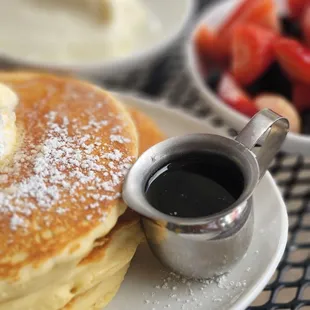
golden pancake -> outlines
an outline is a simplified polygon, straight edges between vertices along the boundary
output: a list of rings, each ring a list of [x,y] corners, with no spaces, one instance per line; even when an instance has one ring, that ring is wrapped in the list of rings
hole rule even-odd
[[[26,310],[44,310],[75,309],[99,309],[106,305],[113,297],[116,293],[123,279],[135,251],[143,236],[140,227],[139,218],[134,212],[127,210],[125,214],[120,217],[116,225],[109,234],[96,240],[93,244],[93,250],[83,259],[79,263],[71,272],[66,271],[66,275],[55,281],[52,284],[23,297],[0,303],[0,310],[17,310],[21,309]],[[154,122],[142,113],[130,108],[130,112],[139,131],[139,140],[145,142],[139,146],[141,147],[140,152],[150,147],[154,144],[162,140],[164,136],[159,130]]]
[[[108,279],[104,280],[94,287],[88,291],[78,296],[72,300],[69,304],[65,306],[62,310],[100,310],[104,308],[113,298],[116,294],[125,275],[129,266],[129,264]]]
[[[17,149],[9,162],[1,166],[0,171],[0,302],[20,296],[24,296],[67,275],[76,265],[93,247],[94,240],[107,234],[113,227],[125,209],[120,196],[121,187],[126,173],[136,158],[138,149],[136,129],[126,109],[105,91],[88,83],[71,78],[61,77],[40,73],[0,73],[0,82],[10,87],[19,96],[19,103],[16,109],[17,124],[20,131],[20,139]]]
[[[128,110],[136,126],[138,132],[139,138],[139,153],[140,155],[152,146],[164,140],[165,139],[165,135],[163,133],[152,119],[137,109],[136,109],[132,107],[128,107]]]
[[[83,309],[96,310],[103,309],[113,298],[116,294],[126,273],[128,266],[126,266],[108,278],[103,280],[92,288],[72,299],[70,303],[65,306],[62,310],[85,310]],[[165,136],[152,119],[137,109],[131,107],[127,107],[137,128],[139,139],[139,153],[141,154],[152,146],[164,140]],[[95,249],[89,256],[89,259],[92,254],[99,255],[100,250]],[[115,229],[117,229],[118,223],[117,225]]]
[[[0,310],[4,310],[8,309],[13,310],[54,310],[61,309],[67,305],[74,299],[81,295],[83,295],[101,283],[106,283],[106,287],[109,291],[120,285],[130,262],[143,236],[141,229],[138,215],[128,209],[119,219],[116,225],[107,236],[100,238],[95,241],[93,250],[70,272],[58,282],[57,281],[41,289],[23,297],[0,303]],[[121,270],[125,268],[126,270],[122,273],[122,277],[115,277],[116,283],[111,280]]]

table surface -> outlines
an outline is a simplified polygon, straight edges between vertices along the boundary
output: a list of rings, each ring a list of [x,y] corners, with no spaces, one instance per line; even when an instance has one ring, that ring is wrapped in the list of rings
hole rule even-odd
[[[254,303],[247,309],[283,309],[310,310],[310,206],[309,202],[310,196],[310,158],[283,154],[279,154],[270,170],[280,187],[287,206],[289,217],[289,238],[285,253],[271,281]],[[234,134],[234,130],[226,127],[223,121],[210,111],[191,82],[185,69],[182,54],[182,47],[187,30],[184,36],[164,55],[146,67],[137,69],[129,74],[113,80],[103,81],[106,86],[111,88],[137,92],[160,99],[167,99],[170,104],[185,110],[197,117],[204,117],[208,115],[213,126],[227,130],[230,134]],[[197,0],[199,3],[196,14],[193,18],[193,22],[204,8],[214,0]]]

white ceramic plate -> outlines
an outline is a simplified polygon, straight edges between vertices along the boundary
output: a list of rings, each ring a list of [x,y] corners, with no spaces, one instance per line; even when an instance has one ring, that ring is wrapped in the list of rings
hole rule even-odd
[[[68,72],[84,76],[91,79],[110,76],[114,76],[120,72],[124,73],[132,68],[137,68],[150,61],[161,53],[173,43],[181,34],[188,22],[194,10],[196,2],[191,0],[142,0],[145,4],[156,17],[162,26],[161,36],[153,40],[149,40],[149,38],[141,36],[140,43],[147,42],[144,47],[138,46],[126,56],[113,59],[104,59],[95,62],[91,61],[82,64],[57,64],[41,61],[31,61],[27,60],[22,57],[13,57],[0,50],[0,57],[4,63],[9,63],[14,65]]]
[[[249,118],[235,110],[226,104],[208,87],[199,73],[197,60],[195,51],[194,49],[193,36],[198,26],[202,24],[206,24],[213,29],[215,29],[224,21],[225,17],[229,15],[240,2],[242,0],[227,0],[218,2],[214,5],[209,7],[202,15],[198,23],[194,26],[192,34],[186,44],[186,57],[187,67],[193,80],[195,85],[206,100],[206,104],[208,105],[231,126],[235,129],[238,130],[242,129],[249,120]],[[289,133],[281,150],[292,153],[297,153],[305,155],[310,155],[310,136],[308,135]],[[275,0],[278,7],[279,14],[283,14],[287,11],[286,2],[285,0]]]
[[[227,277],[218,283],[199,283],[178,279],[163,268],[151,253],[146,244],[141,245],[138,250],[123,284],[118,294],[106,310],[133,309],[138,310],[192,310],[196,309],[207,310],[227,310],[232,309],[241,310],[246,308],[264,288],[273,274],[281,258],[285,248],[287,239],[288,223],[286,208],[279,191],[271,176],[268,172],[257,188],[254,195],[254,208],[255,224],[253,240],[246,255]],[[138,108],[150,116],[168,136],[172,136],[198,132],[215,133],[211,126],[205,123],[182,113],[157,104],[153,104],[144,100],[129,96],[119,95],[123,102]]]

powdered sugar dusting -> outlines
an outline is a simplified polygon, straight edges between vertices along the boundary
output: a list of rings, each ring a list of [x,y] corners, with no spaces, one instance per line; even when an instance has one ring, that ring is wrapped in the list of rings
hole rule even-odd
[[[125,143],[129,143],[131,140],[120,135],[117,135],[111,134],[110,137],[111,142],[117,142],[122,144]]]
[[[10,226],[11,230],[15,231],[19,227],[24,227],[25,229],[25,225],[26,225],[23,218],[17,215],[18,214],[13,214],[13,216],[11,218],[10,222]]]
[[[207,299],[208,303],[218,303],[222,302],[223,298],[233,298],[235,291],[242,292],[246,286],[246,281],[231,281],[228,274],[219,275],[207,280],[195,280],[186,278],[172,272],[168,273],[164,272],[165,275],[162,279],[161,283],[155,285],[154,290],[150,293],[143,293],[143,302],[149,310],[153,309],[158,310],[162,310],[171,308],[184,310],[205,309],[205,304],[204,300]]]
[[[76,119],[69,120],[67,116],[62,116],[53,111],[45,114],[46,130],[46,139],[39,145],[29,145],[30,151],[27,155],[23,153],[16,153],[14,160],[14,170],[16,174],[23,167],[23,163],[31,159],[32,166],[26,167],[34,172],[31,175],[13,186],[3,189],[0,193],[0,214],[7,214],[10,218],[10,227],[12,232],[21,228],[25,230],[29,224],[29,218],[36,209],[42,212],[54,212],[61,216],[71,210],[65,207],[66,201],[70,200],[75,203],[87,203],[85,209],[90,211],[85,217],[86,221],[92,220],[94,212],[98,214],[97,218],[103,223],[108,215],[100,207],[106,201],[111,201],[120,197],[120,186],[125,175],[133,162],[134,158],[130,156],[125,156],[112,142],[124,144],[132,141],[127,137],[120,135],[122,127],[118,125],[110,131],[118,134],[111,133],[110,138],[111,144],[102,145],[101,137],[93,135],[109,125],[109,120],[97,120],[95,116],[89,115],[87,124],[79,125]],[[0,182],[5,183],[12,172],[9,167],[1,170]],[[51,224],[48,216],[44,217],[46,226]],[[102,106],[105,102],[99,102],[96,106]],[[80,194],[82,190],[84,194]]]

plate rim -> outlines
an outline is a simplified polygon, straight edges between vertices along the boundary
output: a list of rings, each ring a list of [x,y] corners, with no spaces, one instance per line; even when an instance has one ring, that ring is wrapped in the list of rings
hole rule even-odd
[[[287,209],[278,186],[268,170],[261,182],[267,182],[272,187],[278,201],[281,212],[279,215],[280,222],[282,223],[282,227],[276,251],[274,253],[273,257],[268,266],[258,279],[255,284],[249,289],[242,293],[230,310],[237,310],[246,309],[264,289],[273,275],[279,264],[286,248],[288,236],[288,226],[289,228]],[[134,101],[138,105],[145,106],[153,108],[163,112],[167,112],[176,115],[180,118],[193,122],[202,127],[205,127],[207,132],[210,128],[211,133],[220,134],[218,130],[202,120],[196,117],[187,114],[179,108],[170,107],[168,104],[168,100],[164,99],[157,99],[138,94],[134,92],[112,91],[112,93],[116,96],[126,105],[126,101]]]

